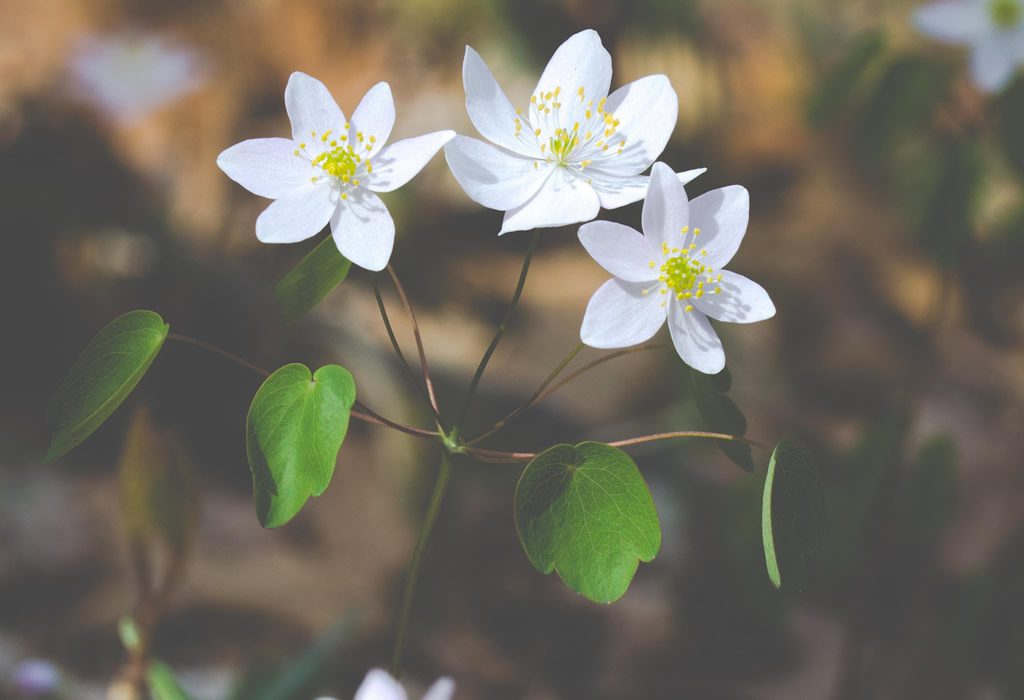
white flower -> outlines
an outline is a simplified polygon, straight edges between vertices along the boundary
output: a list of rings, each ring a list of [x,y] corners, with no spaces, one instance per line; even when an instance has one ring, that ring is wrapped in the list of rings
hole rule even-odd
[[[647,76],[608,94],[612,73],[611,58],[594,30],[585,30],[569,38],[558,48],[546,66],[526,111],[514,109],[481,57],[470,46],[466,48],[463,72],[467,110],[476,129],[494,145],[459,135],[444,150],[450,169],[471,199],[487,207],[506,212],[500,233],[563,225],[592,220],[602,208],[616,208],[643,199],[649,177],[639,175],[655,161],[664,148],[677,122],[678,99],[666,75]],[[684,184],[705,171],[701,169],[679,174]]]
[[[378,83],[365,94],[349,122],[322,82],[298,71],[290,76],[285,92],[285,102],[292,129],[292,138],[271,138],[247,140],[220,153],[216,164],[232,179],[256,195],[276,200],[256,220],[256,236],[264,243],[293,243],[313,237],[329,223],[339,252],[356,265],[376,272],[386,267],[392,253],[395,231],[393,219],[376,192],[390,192],[407,183],[455,134],[451,131],[439,131],[385,145],[396,118],[390,86],[385,82]]]
[[[88,37],[80,41],[71,55],[68,66],[72,92],[113,118],[125,123],[134,121],[194,90],[204,82],[206,73],[202,59],[195,51],[183,45],[177,45],[155,34],[124,32]]]
[[[642,214],[643,234],[623,225],[600,221],[581,226],[578,236],[588,253],[614,277],[598,289],[590,300],[582,323],[581,340],[595,348],[618,348],[632,346],[648,340],[668,321],[671,338],[678,354],[689,366],[708,374],[718,373],[726,364],[720,340],[707,319],[749,324],[772,317],[776,309],[763,287],[740,275],[720,269],[736,254],[746,230],[749,213],[749,195],[744,187],[734,186],[713,190],[689,202],[682,184],[666,164],[655,164]]]
[[[384,670],[373,669],[367,675],[357,691],[354,700],[407,700],[408,696],[402,686]],[[450,700],[455,690],[454,682],[448,678],[442,678],[435,682],[421,700]],[[331,698],[320,698],[317,700],[334,700]]]
[[[1024,0],[943,0],[918,9],[913,18],[919,31],[943,42],[968,46],[972,48],[971,71],[975,83],[986,92],[996,92],[1008,84],[1016,68],[1024,63]]]

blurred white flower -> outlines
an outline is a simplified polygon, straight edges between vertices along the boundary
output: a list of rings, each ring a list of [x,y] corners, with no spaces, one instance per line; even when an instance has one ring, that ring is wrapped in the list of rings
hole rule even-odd
[[[409,700],[403,687],[385,671],[378,669],[373,669],[367,675],[357,691],[354,700]],[[436,681],[422,698],[422,700],[450,700],[454,694],[455,686],[452,680],[445,677]],[[334,700],[333,698],[321,697],[316,700]]]
[[[395,231],[393,219],[376,192],[390,192],[410,181],[455,133],[449,130],[398,141],[384,148],[395,121],[395,109],[390,86],[384,81],[373,86],[362,99],[349,122],[322,82],[300,72],[292,73],[285,91],[285,101],[292,128],[292,138],[270,138],[247,140],[223,151],[216,163],[233,180],[257,195],[275,200],[256,220],[256,236],[264,243],[294,243],[313,237],[330,222],[333,238],[341,254],[360,267],[376,272],[386,267],[392,253]]]
[[[14,670],[12,674],[15,689],[20,693],[28,697],[41,697],[52,693],[59,687],[61,680],[60,672],[52,663],[39,659],[29,659],[20,663]]]
[[[506,212],[499,235],[511,231],[557,226],[594,219],[600,208],[616,208],[642,199],[650,178],[641,175],[662,152],[676,124],[679,101],[666,75],[648,76],[624,86],[609,95],[612,68],[610,56],[595,30],[585,30],[569,38],[555,51],[539,81],[526,112],[514,109],[481,57],[470,46],[466,48],[463,71],[467,110],[473,124],[492,144],[459,135],[444,149],[451,170],[470,198],[487,207]],[[684,184],[705,171],[701,168],[678,175]]]
[[[722,344],[707,318],[736,323],[751,323],[772,317],[776,310],[766,291],[748,278],[721,269],[735,255],[746,231],[749,213],[749,195],[744,187],[734,186],[713,190],[689,202],[683,184],[666,164],[656,163],[642,213],[643,234],[620,224],[600,221],[582,225],[578,236],[589,254],[614,277],[597,290],[589,302],[581,328],[581,340],[595,348],[617,348],[633,346],[651,338],[667,321],[674,347],[685,363],[702,372],[714,375],[726,366]]]
[[[72,93],[110,117],[123,123],[135,121],[193,91],[206,81],[206,67],[196,50],[149,33],[123,32],[106,35],[95,35],[82,39],[72,52],[68,66]]]
[[[1015,69],[1024,64],[1024,0],[942,0],[918,9],[914,15],[914,22],[920,32],[946,43],[969,46],[971,50],[971,72],[974,82],[985,92],[995,92],[1006,86],[1013,76]]]

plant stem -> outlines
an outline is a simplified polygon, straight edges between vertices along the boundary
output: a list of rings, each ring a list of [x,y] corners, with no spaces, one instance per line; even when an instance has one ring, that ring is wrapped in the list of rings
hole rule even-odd
[[[489,362],[502,337],[522,294],[532,258],[539,241],[540,231],[535,229],[526,254],[524,258],[518,282],[509,306],[504,317],[498,327],[494,337],[484,354],[474,374],[461,408],[455,425],[461,427],[466,419],[478,386]]]
[[[428,400],[439,423],[444,430],[440,415],[440,408],[436,397],[418,324],[414,310],[400,281],[392,266],[388,264],[387,269],[401,300],[409,316],[419,356],[424,382],[427,392]]]
[[[491,428],[467,441],[466,444],[471,446],[502,429],[508,423],[521,413],[537,403],[543,395],[545,390],[561,373],[568,365],[584,348],[584,344],[580,342],[567,354],[540,385],[527,401],[498,421]]]
[[[397,679],[400,675],[402,658],[415,591],[423,556],[440,510],[451,477],[453,466],[451,457],[446,450],[442,455],[439,469],[432,496],[422,523],[418,539],[410,563],[404,588],[400,620],[390,669],[391,675]]]
[[[605,363],[624,356],[635,353],[659,349],[666,347],[661,344],[651,344],[618,350],[592,361],[558,381],[541,393],[534,403],[538,403],[580,376]]]
[[[221,356],[233,362],[251,370],[265,377],[269,377],[271,372],[240,357],[207,342],[188,336],[175,333],[169,333],[166,338],[195,346]]]

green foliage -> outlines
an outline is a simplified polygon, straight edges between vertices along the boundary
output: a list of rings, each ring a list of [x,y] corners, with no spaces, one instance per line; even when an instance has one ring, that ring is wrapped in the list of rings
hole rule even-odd
[[[936,178],[923,210],[924,215],[918,229],[918,237],[924,249],[939,263],[948,268],[956,267],[962,260],[965,250],[972,238],[975,201],[982,177],[982,161],[976,144],[970,140],[957,137],[948,137],[931,146],[938,159],[935,172]]]
[[[785,586],[787,590],[802,590],[808,576],[810,566],[824,549],[825,517],[824,498],[819,475],[811,454],[806,448],[790,440],[782,440],[777,445],[771,456],[764,486],[762,505],[762,538],[769,578],[778,589]]]
[[[127,651],[133,654],[138,653],[142,646],[142,638],[141,633],[134,619],[129,614],[121,617],[118,623],[118,635],[123,645]]]
[[[1024,133],[1020,127],[1024,122],[1024,79],[1018,79],[1003,93],[995,104],[997,116],[997,133],[1000,145],[1007,158],[1021,176],[1024,176]]]
[[[848,108],[855,95],[863,86],[867,74],[883,53],[886,45],[884,33],[875,29],[864,32],[850,41],[845,54],[826,72],[817,88],[811,96],[808,107],[808,117],[813,125],[820,126],[833,121]]]
[[[743,437],[747,429],[747,421],[741,410],[725,393],[731,388],[731,375],[726,367],[720,374],[710,376],[695,370],[689,370],[690,386],[697,409],[710,431]],[[719,448],[737,465],[748,472],[754,471],[751,446],[738,442],[715,441]]]
[[[102,424],[126,398],[142,378],[163,345],[170,327],[153,311],[137,310],[120,316],[105,327],[88,345],[76,361],[57,392],[54,414],[54,433],[43,462],[48,463],[58,459],[84,440]]]
[[[528,558],[537,569],[546,574],[554,570],[569,588],[594,602],[610,603],[618,599],[626,592],[640,561],[650,562],[660,549],[661,533],[653,499],[635,463],[625,452],[604,444],[585,442],[578,445],[557,445],[538,455],[527,465],[516,488],[514,509],[518,534]]]
[[[282,306],[286,320],[293,320],[313,309],[331,291],[345,279],[351,267],[351,262],[341,255],[332,237],[329,236],[322,241],[276,284],[274,291],[275,297]]]
[[[937,435],[923,444],[907,475],[900,506],[903,512],[903,522],[909,534],[926,543],[934,543],[944,532],[955,516],[957,505],[957,454],[956,443],[950,435]]]
[[[313,374],[302,364],[289,364],[275,371],[256,392],[247,417],[246,441],[249,464],[253,475],[255,508],[260,523],[265,527],[277,527],[289,521],[299,511],[310,496],[319,496],[329,485],[339,450],[346,434],[351,410],[356,394],[354,380],[348,370],[336,365],[326,365]]]
[[[190,696],[183,690],[169,667],[162,662],[154,661],[149,666],[147,673],[147,682],[153,700],[191,700]]]
[[[199,494],[191,464],[180,445],[171,434],[157,429],[153,424],[148,412],[143,406],[136,410],[127,435],[119,466],[119,475],[122,511],[125,528],[129,540],[146,545],[155,540],[161,540],[175,556],[185,556],[194,540],[199,520]]]

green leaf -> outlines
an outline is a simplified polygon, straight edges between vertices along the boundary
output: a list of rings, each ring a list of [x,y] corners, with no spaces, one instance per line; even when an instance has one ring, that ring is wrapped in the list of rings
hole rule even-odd
[[[260,523],[265,527],[277,527],[289,521],[299,511],[310,496],[319,496],[329,485],[339,450],[346,434],[351,410],[356,394],[354,380],[348,370],[336,365],[323,366],[311,375],[310,370],[302,364],[289,364],[275,371],[256,392],[247,417],[246,443],[249,464],[253,474],[255,507]]]
[[[151,311],[137,310],[122,315],[108,325],[91,341],[72,367],[68,375],[57,391],[54,414],[54,434],[43,462],[49,463],[64,455],[94,432],[114,411],[137,385],[161,349],[170,328],[158,314]]]
[[[695,370],[690,370],[694,401],[703,420],[711,431],[743,437],[747,429],[747,421],[741,410],[737,406],[725,393],[731,386],[731,376],[725,368],[720,374],[710,376]],[[741,468],[749,472],[754,472],[754,466],[751,446],[738,442],[716,441],[717,446],[731,460]]]
[[[833,120],[847,107],[869,69],[883,52],[886,43],[884,33],[873,28],[850,40],[844,56],[829,69],[812,95],[808,109],[809,118],[812,124],[820,126]]]
[[[170,432],[160,430],[154,425],[146,408],[141,406],[135,412],[126,438],[119,465],[119,479],[122,513],[126,532],[130,540],[144,544],[156,539],[161,540],[175,556],[185,556],[194,540],[198,528],[200,505],[199,493],[190,461],[181,446]]]
[[[166,664],[155,660],[149,666],[147,673],[147,683],[154,700],[192,700],[179,684],[172,671]]]
[[[119,619],[118,626],[118,635],[122,643],[126,650],[133,654],[138,653],[142,646],[142,640],[141,633],[134,619],[128,615],[124,615]]]
[[[957,450],[955,442],[951,435],[941,434],[930,439],[923,444],[909,472],[902,499],[903,513],[907,517],[904,525],[908,534],[929,543],[937,541],[955,518],[958,496],[957,465]]]
[[[290,321],[310,311],[331,291],[346,278],[352,263],[341,255],[332,237],[328,236],[320,243],[277,283],[274,290],[275,297],[282,306],[286,319]]]
[[[657,513],[650,493],[635,463],[625,452],[604,444],[585,442],[578,445],[557,445],[538,455],[527,465],[516,488],[514,509],[518,534],[528,558],[537,569],[546,574],[554,570],[569,588],[594,602],[610,603],[618,599],[626,592],[640,561],[650,562],[660,549],[661,535]]]
[[[824,498],[819,475],[809,450],[791,440],[781,440],[772,453],[764,486],[762,505],[762,538],[769,578],[778,589],[785,585],[787,590],[801,590],[806,581],[811,563],[821,554],[824,546],[824,529],[825,513]]]

